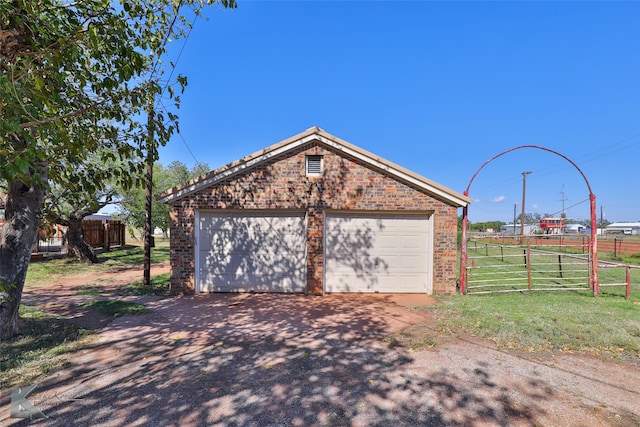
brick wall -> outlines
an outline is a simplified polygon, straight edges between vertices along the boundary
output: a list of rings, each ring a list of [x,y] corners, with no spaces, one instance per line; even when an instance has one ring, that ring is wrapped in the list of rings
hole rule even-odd
[[[432,212],[434,221],[434,235],[433,292],[439,294],[455,293],[457,208],[355,161],[319,145],[310,144],[278,158],[271,159],[248,171],[234,176],[173,203],[171,207],[171,235],[172,293],[194,293],[195,244],[195,213],[197,209],[291,209],[306,210],[308,214],[307,271],[307,293],[320,294],[323,288],[323,231],[325,210],[408,211]],[[324,176],[315,178],[305,177],[305,155],[322,155],[324,160]]]

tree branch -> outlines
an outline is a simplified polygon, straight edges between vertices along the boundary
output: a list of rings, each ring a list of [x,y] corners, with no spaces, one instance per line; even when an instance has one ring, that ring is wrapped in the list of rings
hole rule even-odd
[[[59,116],[49,118],[41,120],[36,120],[20,124],[20,129],[24,130],[33,127],[54,122],[60,120],[77,117],[96,107],[102,103],[99,103],[95,105],[91,105],[76,111]]]

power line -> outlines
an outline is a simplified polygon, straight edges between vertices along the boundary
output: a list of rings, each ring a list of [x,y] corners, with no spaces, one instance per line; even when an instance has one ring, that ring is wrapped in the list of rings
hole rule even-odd
[[[575,204],[568,207],[566,209],[567,210],[571,209],[586,202],[590,200],[591,199],[585,199]],[[565,209],[562,210],[563,211],[558,211],[550,214],[551,216],[555,216],[562,212],[563,213]]]
[[[187,44],[191,33],[198,17],[198,15],[196,14],[193,21],[189,27],[189,30],[186,35],[176,59],[173,63],[173,66],[170,74],[163,89],[163,93],[168,87],[174,72]],[[200,163],[194,154],[189,145],[177,127],[177,134],[180,138],[193,159],[196,165]],[[163,103],[161,97],[158,101],[163,107],[168,112],[167,106]]]
[[[584,158],[583,163],[589,162],[594,160],[598,160],[603,157],[611,155],[636,145],[640,145],[640,133],[638,133],[625,138],[624,138],[618,142],[611,144],[604,144],[604,148],[597,150],[585,155]],[[611,149],[616,146],[620,145],[625,144],[616,149]],[[635,139],[637,141],[626,144],[628,141],[632,141]],[[587,158],[593,156],[592,160]]]
[[[587,154],[571,159],[580,165],[596,160],[596,161],[632,147],[640,144],[640,133],[636,133],[612,144],[603,144],[603,148],[599,149]],[[573,168],[569,163],[558,166],[550,166],[546,168],[538,168],[534,180],[536,181],[543,177],[561,172]],[[499,183],[480,188],[479,191],[484,192],[491,191],[497,188],[503,188],[512,184],[516,184],[520,179],[514,176],[514,179],[501,180]]]
[[[185,37],[184,41],[180,50],[171,70],[171,72],[163,90],[163,93],[165,89],[166,90],[170,82],[174,72],[185,48],[196,21],[198,17],[198,15],[196,14],[193,21],[189,27],[189,31]]]
[[[190,154],[192,158],[193,158],[196,165],[200,163],[196,157],[188,144],[178,128],[176,128],[177,134],[179,136],[183,142],[187,150]],[[165,110],[168,111],[167,107],[166,107],[162,101],[160,101],[160,103]]]
[[[180,9],[183,5],[183,0],[180,0],[178,4],[174,9],[175,13],[162,43],[161,51],[164,51],[167,43],[169,40],[172,33],[173,26],[174,26],[178,18]],[[150,78],[152,80],[157,71],[160,64],[160,56],[158,56],[152,72]]]
[[[636,145],[640,145],[640,134],[634,134],[612,144],[603,144],[604,148],[599,149],[581,156],[574,157],[572,160],[581,165],[595,161],[601,160],[603,157],[607,157]],[[542,173],[537,176],[544,176],[560,172],[572,168],[572,166],[568,164],[557,167],[550,167],[546,169],[542,169]],[[626,144],[629,140],[634,142]],[[612,149],[617,146],[620,146],[618,148]]]
[[[178,130],[177,134],[179,135],[185,146],[190,154],[194,160],[195,164],[197,165],[201,163],[196,157],[192,151],[184,138],[179,130]]]

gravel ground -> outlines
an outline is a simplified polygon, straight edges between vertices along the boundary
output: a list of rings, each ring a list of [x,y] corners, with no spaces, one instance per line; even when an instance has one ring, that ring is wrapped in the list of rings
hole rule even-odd
[[[41,383],[28,399],[49,417],[35,421],[9,419],[9,391],[5,390],[0,400],[0,425],[73,426],[301,426],[320,425],[343,426],[635,426],[640,425],[640,370],[636,367],[571,355],[519,355],[497,350],[490,343],[471,337],[443,339],[434,335],[435,346],[412,352],[408,346],[396,346],[389,337],[415,324],[430,324],[426,313],[405,307],[433,303],[427,296],[358,295],[318,297],[264,294],[216,295],[146,300],[153,313],[119,318],[103,329],[93,346],[74,354],[68,367]]]

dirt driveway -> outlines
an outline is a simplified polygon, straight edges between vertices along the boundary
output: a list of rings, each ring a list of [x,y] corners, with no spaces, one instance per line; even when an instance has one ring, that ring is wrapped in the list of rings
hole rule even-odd
[[[428,296],[355,295],[319,297],[267,294],[219,294],[176,298],[147,297],[143,300],[153,312],[145,315],[119,317],[102,328],[95,343],[73,355],[71,365],[40,383],[28,399],[47,415],[48,419],[19,421],[9,418],[9,390],[0,397],[0,425],[92,426],[288,426],[329,425],[382,426],[413,425],[428,426],[625,426],[640,425],[640,369],[573,355],[530,355],[526,357],[497,350],[488,342],[470,337],[442,339],[434,333],[430,341],[396,347],[391,337],[410,336],[412,324],[428,330],[431,321],[426,312],[411,307],[434,303]],[[70,286],[56,286],[26,295],[61,313],[63,304],[56,305],[56,299],[79,298]]]

